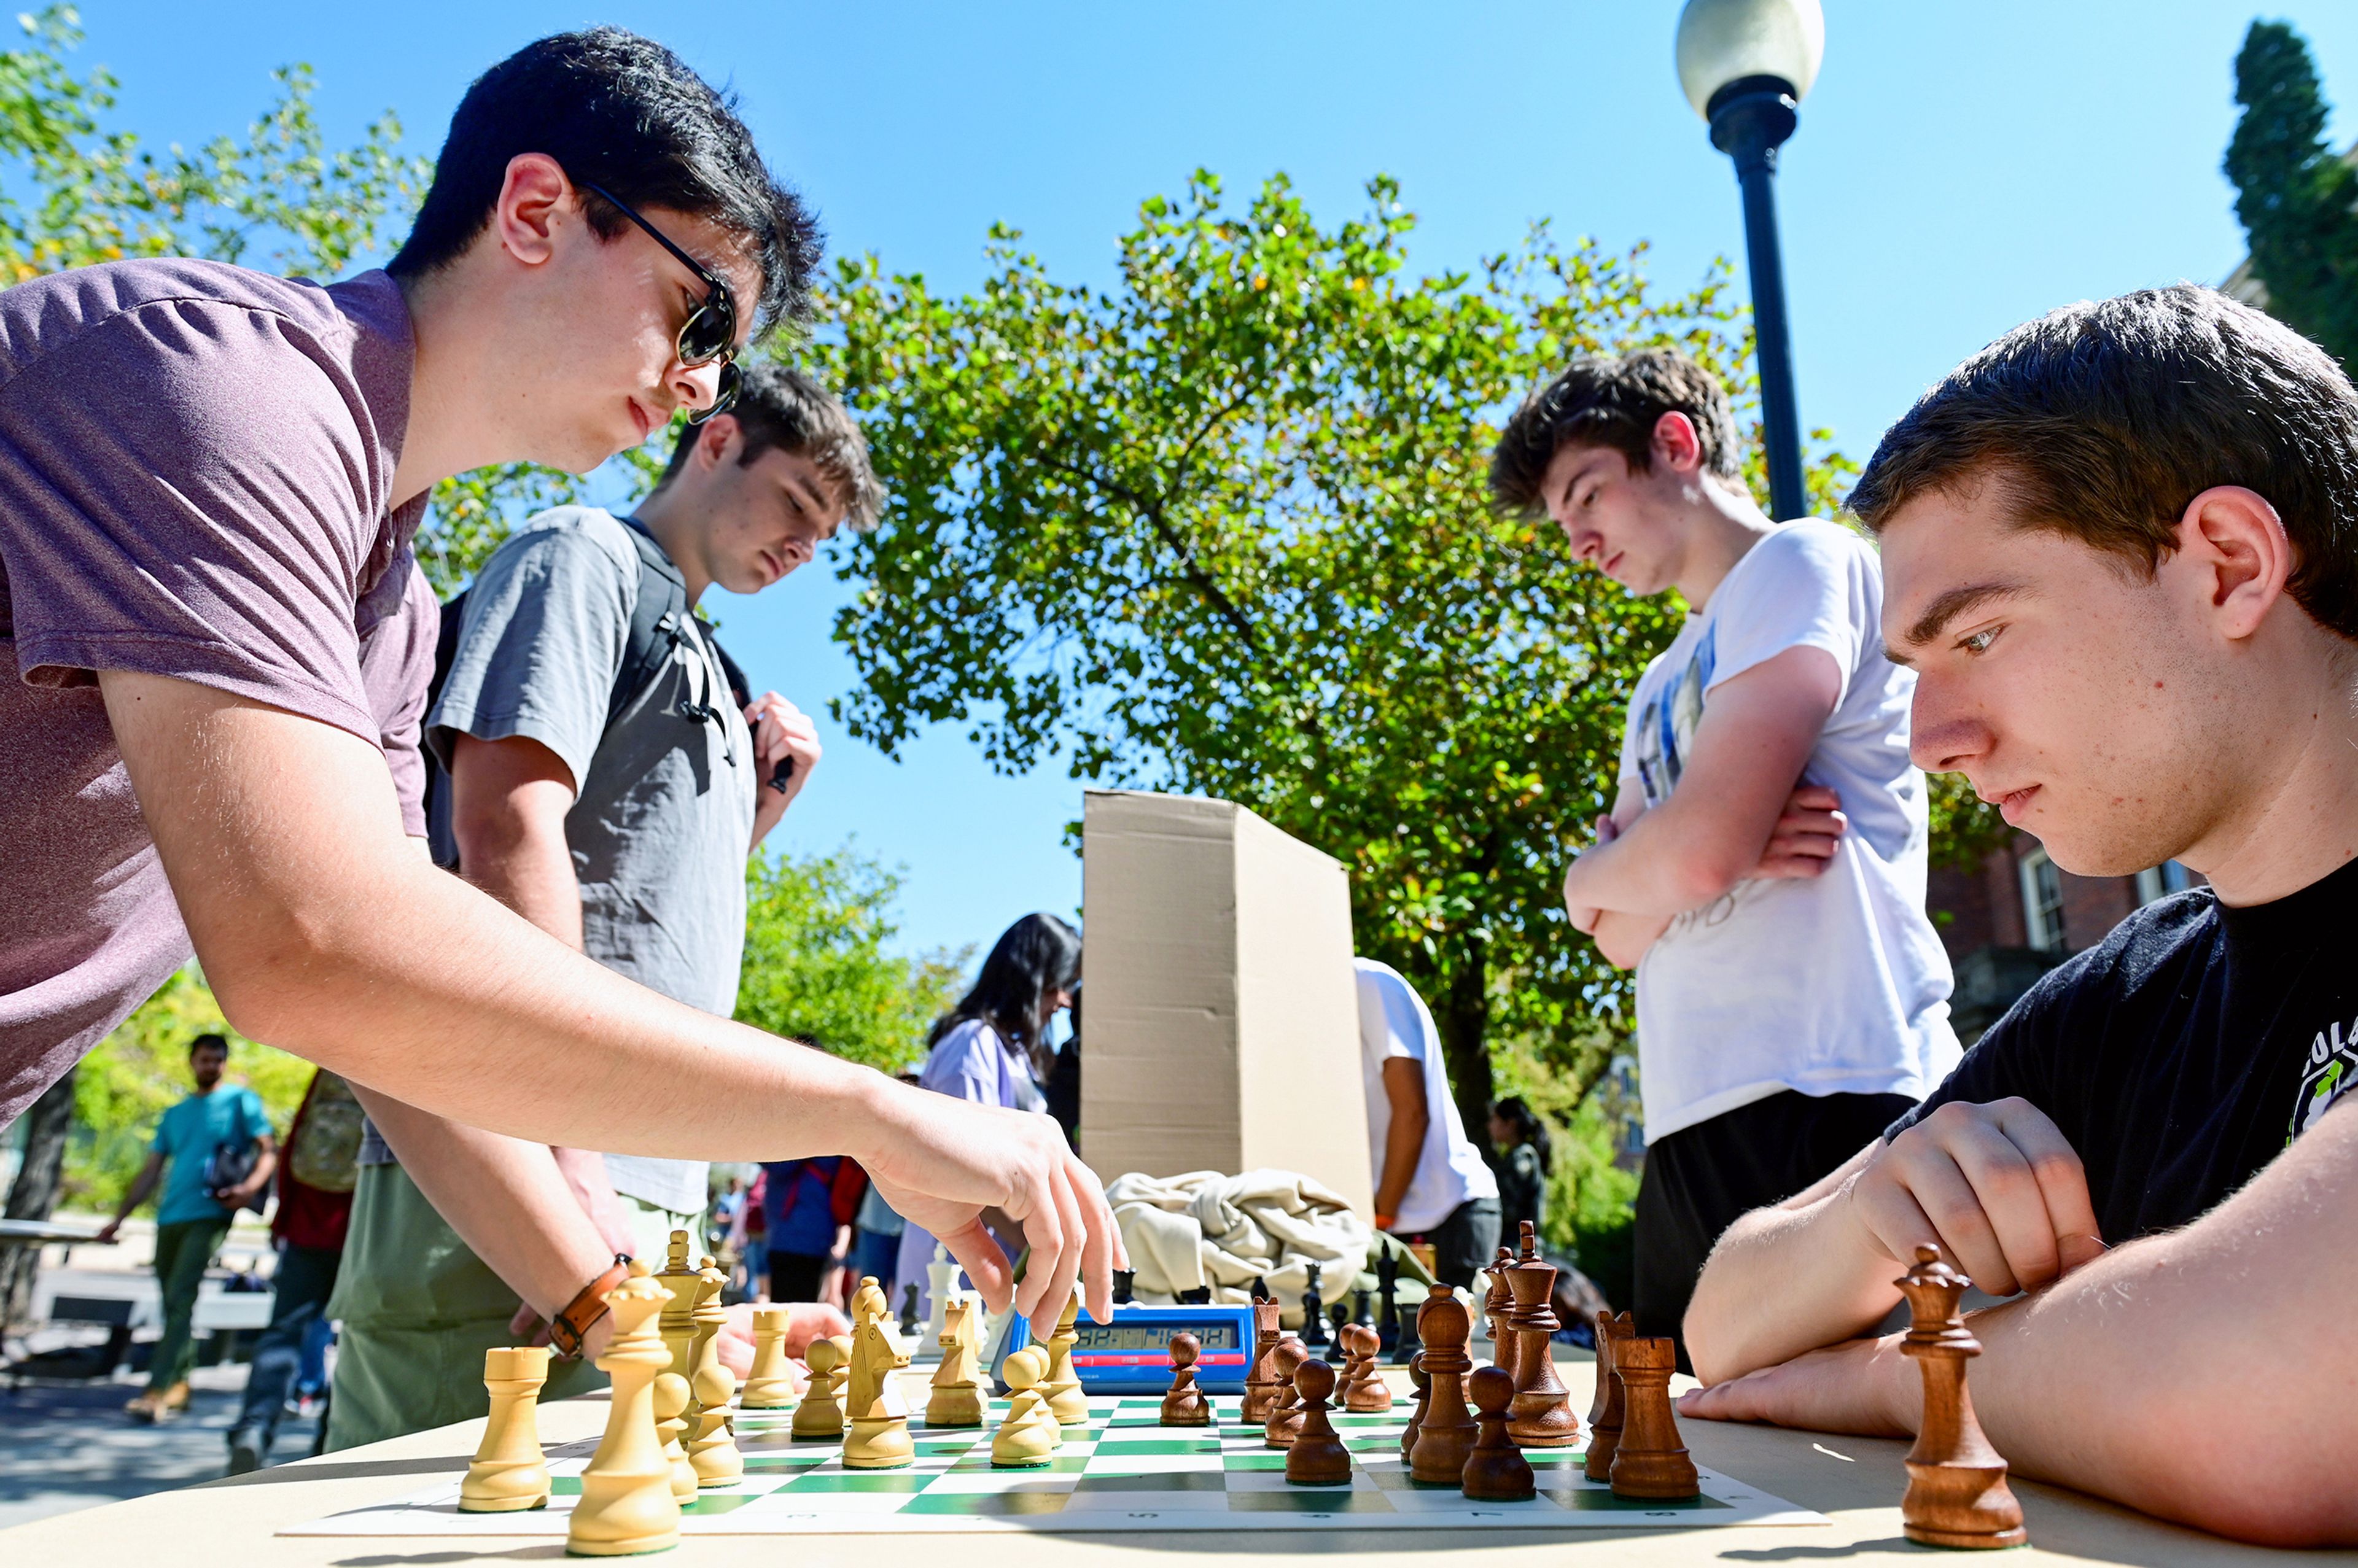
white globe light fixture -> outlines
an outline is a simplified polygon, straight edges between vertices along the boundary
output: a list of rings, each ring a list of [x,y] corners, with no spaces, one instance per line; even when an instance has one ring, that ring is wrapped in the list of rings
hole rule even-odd
[[[1798,103],[1814,84],[1823,54],[1824,25],[1819,0],[1689,0],[1680,16],[1674,53],[1682,87],[1694,110],[1710,124],[1711,142],[1736,163],[1745,217],[1772,511],[1779,522],[1806,514],[1807,505],[1801,455],[1800,427],[1772,185],[1779,147],[1798,126]]]

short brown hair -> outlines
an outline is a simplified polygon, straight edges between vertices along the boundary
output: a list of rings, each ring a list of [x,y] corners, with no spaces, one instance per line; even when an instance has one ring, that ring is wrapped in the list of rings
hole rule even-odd
[[[844,527],[863,532],[875,527],[887,498],[874,475],[864,434],[840,400],[804,374],[766,360],[742,363],[739,395],[729,411],[738,422],[745,440],[740,463],[749,464],[772,449],[808,457],[845,509]],[[701,428],[691,424],[681,430],[660,483],[667,483],[684,465]]]
[[[2060,533],[2152,570],[2176,542],[2178,526],[2193,497],[2214,485],[2241,485],[2267,499],[2282,519],[2296,558],[2287,590],[2310,617],[2342,636],[2358,641],[2358,392],[2331,355],[2288,327],[2211,288],[2186,284],[2067,307],[2014,330],[1949,373],[1886,434],[1849,496],[1848,506],[1870,531],[1878,531],[1912,498],[1990,478],[1999,481],[2013,526]]]
[[[1704,471],[1732,481],[1740,472],[1736,427],[1727,395],[1716,377],[1695,360],[1674,349],[1660,348],[1612,356],[1585,356],[1574,361],[1549,384],[1529,395],[1509,420],[1495,448],[1489,476],[1490,493],[1501,506],[1522,514],[1537,514],[1546,510],[1542,488],[1547,469],[1562,448],[1574,443],[1607,448],[1621,452],[1634,473],[1650,470],[1652,435],[1662,414],[1683,413],[1695,428]]]

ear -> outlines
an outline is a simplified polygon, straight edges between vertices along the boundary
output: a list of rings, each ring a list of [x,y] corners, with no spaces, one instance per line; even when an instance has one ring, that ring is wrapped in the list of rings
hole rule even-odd
[[[543,265],[554,255],[556,230],[569,217],[579,218],[578,197],[559,163],[544,153],[522,153],[509,160],[489,225],[501,248],[526,266]]]
[[[1689,417],[1682,412],[1665,412],[1657,419],[1650,443],[1652,461],[1682,473],[1693,473],[1701,468],[1702,457],[1699,436]]]
[[[733,414],[724,413],[713,416],[697,427],[696,457],[708,468],[719,469],[734,460],[740,454],[743,442],[743,434],[741,423]]]
[[[2177,548],[2162,570],[2182,579],[2222,636],[2235,642],[2253,636],[2282,595],[2294,564],[2294,552],[2279,515],[2267,499],[2242,486],[2219,486],[2201,492],[2189,504],[2179,525]]]

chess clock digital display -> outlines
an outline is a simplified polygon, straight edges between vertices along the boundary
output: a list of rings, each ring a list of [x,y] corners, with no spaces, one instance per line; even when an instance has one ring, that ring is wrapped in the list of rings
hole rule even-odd
[[[1168,1307],[1124,1302],[1114,1305],[1112,1324],[1099,1324],[1085,1313],[1076,1320],[1072,1364],[1085,1391],[1091,1394],[1164,1393],[1172,1381],[1168,1346],[1181,1331],[1195,1335],[1202,1347],[1195,1366],[1197,1386],[1207,1393],[1242,1393],[1254,1342],[1250,1309],[1248,1305],[1191,1304]],[[1001,1373],[1006,1356],[1032,1342],[1026,1321],[1014,1319],[990,1359],[991,1377],[1003,1393],[1005,1386]]]

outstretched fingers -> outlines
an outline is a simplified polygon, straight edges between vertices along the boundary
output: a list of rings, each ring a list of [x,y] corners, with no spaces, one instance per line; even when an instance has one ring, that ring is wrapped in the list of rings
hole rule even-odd
[[[1006,1311],[1014,1293],[1011,1271],[1005,1254],[978,1215],[962,1227],[936,1232],[936,1237],[959,1264],[981,1295],[987,1309],[993,1314]]]

